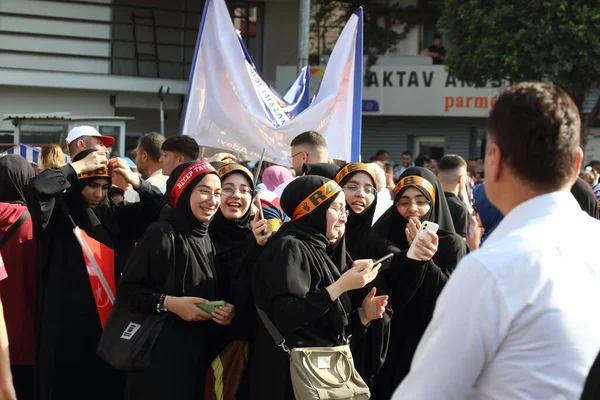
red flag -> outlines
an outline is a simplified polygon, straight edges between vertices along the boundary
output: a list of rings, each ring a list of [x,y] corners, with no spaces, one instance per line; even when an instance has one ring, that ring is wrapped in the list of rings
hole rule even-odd
[[[80,242],[86,263],[87,270],[102,326],[104,327],[109,314],[111,310],[114,299],[114,294],[116,290],[114,272],[114,250],[90,237],[82,230],[76,228],[75,235],[80,234]],[[93,259],[89,260],[88,253]],[[98,265],[98,270],[94,266]]]

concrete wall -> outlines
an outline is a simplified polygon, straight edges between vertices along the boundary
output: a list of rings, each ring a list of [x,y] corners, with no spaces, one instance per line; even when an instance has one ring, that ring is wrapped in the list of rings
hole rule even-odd
[[[111,16],[110,9],[111,0],[102,0],[97,3],[105,2],[107,6],[99,5],[74,4],[31,0],[27,1],[17,0],[1,0],[0,5],[0,12],[14,14],[7,16],[0,16],[0,30],[7,33],[0,33],[0,67],[58,71],[104,73],[110,72],[110,61],[100,57],[110,57],[110,43],[91,39],[110,39]],[[43,37],[28,35],[32,33],[57,35],[55,37]],[[81,58],[82,54],[100,58]],[[75,19],[85,19],[89,22],[74,21]],[[39,16],[47,17],[51,19],[35,18]]]

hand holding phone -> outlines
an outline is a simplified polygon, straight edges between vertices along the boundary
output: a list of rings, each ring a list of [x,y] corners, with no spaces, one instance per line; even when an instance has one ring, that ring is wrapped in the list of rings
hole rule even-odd
[[[394,257],[395,254],[392,252],[377,260],[374,260],[373,262],[373,266],[375,267],[387,260],[393,257]]]
[[[225,301],[210,301],[210,302],[202,304],[200,303],[195,305],[197,306],[197,307],[206,312],[210,314],[211,314],[216,311],[219,307],[223,307],[227,305]]]
[[[419,261],[427,261],[431,259],[437,250],[437,247],[439,240],[436,234],[439,228],[439,224],[427,221],[422,223],[420,228],[411,244],[407,254],[408,258]]]
[[[259,195],[257,193],[253,201],[257,211],[256,210],[255,220],[261,221],[260,220],[264,219],[264,215],[261,202]]]

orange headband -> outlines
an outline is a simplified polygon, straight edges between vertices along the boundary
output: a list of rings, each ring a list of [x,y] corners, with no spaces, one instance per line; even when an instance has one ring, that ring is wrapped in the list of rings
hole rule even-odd
[[[226,175],[234,171],[239,171],[246,175],[249,179],[252,184],[253,187],[254,185],[254,178],[252,174],[247,168],[242,165],[235,163],[232,163],[224,165],[217,170],[217,173],[221,179],[223,179],[225,175]]]
[[[198,176],[205,173],[216,172],[214,168],[208,163],[204,162],[197,162],[187,168],[179,177],[177,181],[171,191],[169,198],[169,202],[172,207],[175,208],[177,204],[178,200],[182,193],[192,180]]]
[[[394,200],[402,188],[410,186],[417,186],[425,189],[430,195],[433,203],[435,204],[435,188],[429,181],[424,178],[420,176],[407,176],[398,182],[394,189]]]
[[[344,178],[350,174],[358,171],[362,171],[367,173],[371,176],[376,186],[377,182],[375,173],[372,167],[368,164],[360,162],[351,162],[345,166],[336,174],[335,178],[336,182],[341,184],[341,182]]]
[[[110,175],[108,174],[108,170],[105,166],[100,168],[93,171],[79,173],[77,176],[78,180],[92,178],[110,178]]]
[[[343,190],[334,180],[330,180],[313,192],[297,206],[293,213],[292,220],[296,220],[308,214],[314,210],[319,206],[339,192]]]

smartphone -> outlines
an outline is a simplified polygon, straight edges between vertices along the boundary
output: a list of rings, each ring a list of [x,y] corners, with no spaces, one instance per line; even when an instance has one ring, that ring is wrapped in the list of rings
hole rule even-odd
[[[373,266],[376,266],[393,257],[394,257],[395,254],[394,253],[390,253],[385,256],[373,262]]]
[[[260,220],[264,219],[264,215],[260,198],[258,194],[257,194],[254,199],[254,204],[256,207],[257,208],[258,220]]]
[[[418,249],[415,245],[419,242],[419,238],[423,238],[428,241],[431,241],[431,237],[428,232],[436,233],[439,229],[439,225],[429,221],[425,221],[427,222],[423,222],[407,253],[407,257],[414,260],[419,260],[416,255]]]
[[[212,313],[218,308],[226,305],[226,301],[212,301],[206,304],[196,304],[197,307],[208,313]]]

